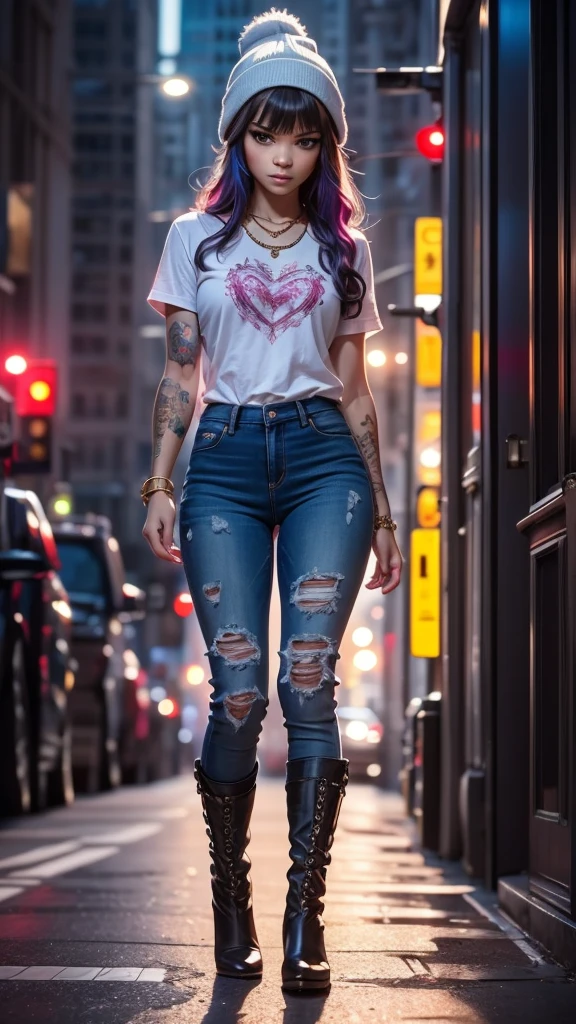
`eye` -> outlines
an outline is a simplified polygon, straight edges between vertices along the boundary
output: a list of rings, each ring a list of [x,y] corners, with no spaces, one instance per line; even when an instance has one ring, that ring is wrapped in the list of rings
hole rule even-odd
[[[316,138],[311,138],[307,139],[299,140],[299,144],[303,148],[310,150],[320,143],[320,139]]]
[[[271,136],[264,132],[251,130],[250,133],[257,143],[264,144],[266,141],[271,139]]]

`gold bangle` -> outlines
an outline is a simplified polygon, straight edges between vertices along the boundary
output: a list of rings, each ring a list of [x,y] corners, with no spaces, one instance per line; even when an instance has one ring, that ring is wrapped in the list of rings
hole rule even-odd
[[[395,531],[397,528],[397,524],[390,515],[384,515],[376,514],[374,522],[374,531],[376,531],[381,527],[390,530]]]
[[[154,484],[158,482],[163,486],[166,485],[173,489],[174,485],[170,478],[166,476],[155,475],[150,477],[142,483],[141,492],[146,489],[147,484],[152,483]]]
[[[152,494],[158,491],[162,491],[167,493],[170,497],[174,497],[174,493],[173,489],[169,489],[164,487],[154,487],[149,489],[141,494],[142,501],[146,507]]]

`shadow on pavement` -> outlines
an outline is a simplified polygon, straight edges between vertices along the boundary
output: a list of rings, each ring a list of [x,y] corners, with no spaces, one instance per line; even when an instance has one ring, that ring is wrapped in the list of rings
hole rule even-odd
[[[256,979],[252,981],[244,980],[238,980],[217,976],[214,980],[209,1009],[202,1019],[201,1024],[224,1024],[237,1024],[243,1016],[242,1009],[245,1001],[249,994],[261,984],[262,979]]]

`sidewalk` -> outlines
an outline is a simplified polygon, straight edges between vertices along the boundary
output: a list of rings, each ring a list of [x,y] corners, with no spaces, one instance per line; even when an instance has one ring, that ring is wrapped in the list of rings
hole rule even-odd
[[[263,779],[259,782],[249,851],[253,862],[255,916],[264,958],[264,978],[252,983],[215,977],[208,846],[193,778],[183,777],[147,787],[128,788],[79,801],[72,807],[13,822],[0,832],[0,1024],[395,1024],[576,1024],[576,985],[567,972],[540,954],[498,911],[493,895],[479,893],[456,868],[422,856],[412,845],[412,830],[403,816],[401,798],[369,786],[349,785],[329,871],[325,923],[333,983],[329,993],[315,996],[283,994],[280,986],[281,938],[288,860],[287,828],[283,779]]]
[[[262,782],[251,853],[257,870],[257,920],[267,962],[263,982],[248,994],[242,986],[216,981],[210,1009],[201,1024],[368,1024],[372,1022],[412,1022],[474,1024],[573,1024],[576,1020],[576,988],[565,970],[547,959],[498,913],[495,896],[478,893],[458,869],[424,856],[412,846],[413,831],[404,818],[402,801],[394,794],[383,794],[370,787],[350,786],[344,804],[330,871],[325,922],[333,982],[329,996],[279,996],[277,980],[281,955],[278,945],[280,893],[277,879],[285,858],[280,826],[272,843],[271,822],[277,820],[270,802],[273,783]]]

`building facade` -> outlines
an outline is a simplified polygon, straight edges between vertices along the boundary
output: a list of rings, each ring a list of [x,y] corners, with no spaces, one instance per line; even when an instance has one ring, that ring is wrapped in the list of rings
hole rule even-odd
[[[576,964],[576,659],[574,623],[574,520],[576,467],[573,366],[576,341],[574,233],[576,171],[574,163],[576,12],[568,0],[453,0],[442,9],[444,116],[448,139],[444,175],[445,256],[443,422],[443,675],[441,853],[462,858],[469,872],[499,890],[502,906],[563,961]]]
[[[68,389],[67,354],[69,274],[70,129],[68,90],[69,86],[71,13],[69,0],[54,0],[48,3],[34,0],[6,1],[2,7],[2,27],[0,33],[0,356],[3,360],[12,353],[57,360],[59,371],[58,389],[60,396],[54,427],[53,477],[61,471]],[[49,478],[19,479],[41,493],[50,491]]]
[[[141,413],[138,400],[138,383],[142,354],[139,349],[139,304],[144,302],[140,242],[146,235],[147,208],[141,193],[147,194],[153,95],[147,76],[154,70],[156,50],[156,5],[152,2],[89,3],[75,0],[73,11],[73,64],[72,97],[73,134],[72,257],[69,348],[70,388],[68,423],[71,453],[69,475],[73,487],[77,512],[90,511],[110,516],[130,570],[136,570],[142,558],[140,482],[150,466],[139,447]]]

